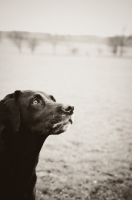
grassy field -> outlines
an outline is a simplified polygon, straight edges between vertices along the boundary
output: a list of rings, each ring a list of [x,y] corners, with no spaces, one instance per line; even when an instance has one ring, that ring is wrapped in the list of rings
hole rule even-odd
[[[34,89],[41,90],[54,95],[59,102],[69,103],[75,105],[75,121],[72,127],[66,132],[58,136],[50,136],[45,143],[42,149],[37,170],[38,179],[37,183],[38,197],[39,200],[102,200],[132,200],[132,59],[104,58],[97,58],[95,59],[83,57],[56,57],[37,55],[15,54],[9,55],[4,54],[0,56],[0,100],[7,94],[13,92],[17,89]]]

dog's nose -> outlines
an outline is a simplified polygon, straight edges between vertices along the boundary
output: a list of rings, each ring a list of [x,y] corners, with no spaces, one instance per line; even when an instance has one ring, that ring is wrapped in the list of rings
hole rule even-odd
[[[67,113],[73,114],[74,108],[74,106],[66,105],[62,107],[62,110]]]

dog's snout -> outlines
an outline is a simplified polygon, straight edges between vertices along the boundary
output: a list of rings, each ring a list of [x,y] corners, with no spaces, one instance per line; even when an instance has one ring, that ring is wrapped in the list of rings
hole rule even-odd
[[[72,114],[74,110],[74,106],[66,105],[62,107],[62,109],[64,112]]]

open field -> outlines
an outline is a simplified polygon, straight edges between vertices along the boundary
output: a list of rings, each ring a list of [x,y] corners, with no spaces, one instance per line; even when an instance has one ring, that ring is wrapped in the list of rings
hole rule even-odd
[[[75,121],[72,127],[67,132],[57,136],[50,136],[45,143],[41,151],[39,163],[37,169],[38,179],[37,183],[38,195],[38,200],[80,200],[132,200],[132,59],[104,58],[98,58],[94,59],[85,57],[56,57],[36,55],[15,54],[9,55],[4,54],[0,56],[0,100],[7,94],[13,92],[17,89],[34,89],[41,90],[54,95],[57,100],[61,102],[73,104],[75,107]]]

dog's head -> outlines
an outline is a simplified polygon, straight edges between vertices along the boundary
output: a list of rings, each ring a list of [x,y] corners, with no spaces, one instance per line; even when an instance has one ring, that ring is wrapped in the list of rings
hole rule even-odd
[[[0,103],[0,123],[4,125],[6,127],[10,128],[14,130],[14,132],[18,132],[21,128],[22,129],[28,130],[33,133],[50,134],[59,134],[65,131],[66,131],[69,126],[69,125],[73,123],[73,117],[74,107],[69,105],[64,105],[60,103],[57,103],[54,97],[43,92],[39,91],[32,91],[26,90],[28,91],[17,91],[12,94],[7,95]]]

